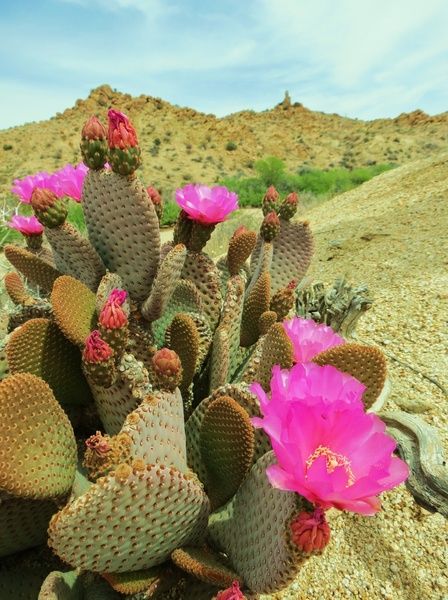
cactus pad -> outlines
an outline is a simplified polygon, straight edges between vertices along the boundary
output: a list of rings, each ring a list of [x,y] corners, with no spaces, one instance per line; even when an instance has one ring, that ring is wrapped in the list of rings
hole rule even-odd
[[[313,361],[320,365],[331,365],[342,371],[351,375],[357,379],[366,386],[362,399],[366,409],[370,408],[381,393],[386,382],[387,370],[386,360],[384,354],[377,348],[354,343],[347,343],[329,349],[316,356]]]
[[[21,327],[13,332],[9,339],[6,350],[9,367],[12,373],[26,372],[37,376],[47,382],[57,399],[63,407],[69,404],[85,404],[91,397],[90,391],[81,369],[79,350],[65,338],[55,323],[47,319],[33,319],[28,321]]]
[[[104,171],[89,171],[84,182],[83,203],[85,217],[90,239],[108,270],[120,274],[124,287],[135,301],[144,301],[148,296],[159,264],[160,248],[160,237],[157,215],[144,187],[137,178],[128,178]]]
[[[68,492],[75,477],[76,465],[76,443],[71,425],[66,415],[54,397],[52,391],[44,381],[33,375],[26,373],[19,373],[8,377],[0,383],[0,419],[2,426],[0,433],[0,488],[11,494],[26,498],[43,499],[61,496]]]
[[[194,283],[201,295],[204,313],[209,319],[213,328],[219,320],[221,310],[222,298],[220,288],[220,278],[219,273],[212,259],[202,252],[188,252],[182,273],[183,278]]]
[[[57,270],[52,265],[23,247],[7,244],[4,248],[5,255],[8,260],[28,281],[42,289],[43,292],[47,293],[51,291],[55,280],[62,274]]]
[[[94,293],[85,285],[72,277],[64,275],[58,278],[54,285],[51,297],[51,301],[56,322],[66,337],[73,343],[83,347],[85,341],[91,331],[95,328],[96,316],[96,298]]]
[[[208,501],[199,483],[192,477],[187,477],[171,467],[156,465],[132,467],[122,464],[111,475],[100,479],[82,496],[64,508],[52,518],[49,528],[49,545],[60,558],[76,567],[99,572],[122,572],[139,570],[160,564],[166,560],[178,545],[199,541],[206,527],[209,508]]]
[[[241,579],[226,563],[226,559],[218,554],[207,548],[184,547],[177,549],[171,554],[171,558],[175,565],[190,575],[206,583],[209,583],[218,587],[230,587],[234,581],[238,581],[241,586],[243,583]]]
[[[277,591],[290,583],[297,574],[298,566],[307,557],[290,540],[290,522],[303,507],[301,497],[297,494],[276,489],[271,486],[265,472],[267,467],[275,462],[274,452],[269,452],[258,460],[231,502],[219,511],[210,515],[209,532],[213,541],[228,556],[233,567],[243,578],[247,586],[254,592],[267,593]]]
[[[45,234],[57,257],[58,268],[66,274],[70,275],[81,281],[92,291],[96,291],[101,278],[105,272],[105,268],[101,259],[87,238],[83,237],[70,223],[64,223],[56,228],[46,228]]]
[[[207,483],[208,493],[213,507],[220,506],[229,500],[235,493],[247,474],[252,464],[254,449],[254,429],[249,419],[248,413],[234,400],[227,396],[222,396],[209,404],[202,421],[200,439],[201,456],[207,471]]]
[[[22,279],[17,272],[10,272],[5,275],[4,280],[5,288],[10,298],[14,304],[19,305],[29,304],[34,302],[34,300],[29,294],[26,290]]]
[[[242,346],[247,347],[255,343],[258,339],[260,333],[259,324],[259,320],[262,314],[269,310],[270,296],[270,284],[271,278],[269,272],[263,272],[253,286],[245,301],[243,310],[241,328],[241,338],[240,342]]]
[[[127,434],[131,440],[130,453],[132,457],[144,460],[145,464],[164,464],[174,467],[182,473],[187,473],[185,431],[183,413],[183,402],[179,390],[172,392],[156,392],[147,397],[127,418],[122,429],[122,433]]]
[[[192,317],[187,314],[179,313],[174,318],[171,323],[167,332],[167,347],[175,351],[181,360],[183,372],[180,387],[181,391],[187,391],[193,379],[199,359],[200,339],[197,327]]]
[[[260,360],[258,365],[257,372],[254,379],[260,382],[265,391],[269,389],[270,382],[272,374],[272,366],[279,365],[283,368],[291,368],[293,364],[294,351],[292,343],[285,331],[282,323],[274,323],[262,340],[262,346]]]

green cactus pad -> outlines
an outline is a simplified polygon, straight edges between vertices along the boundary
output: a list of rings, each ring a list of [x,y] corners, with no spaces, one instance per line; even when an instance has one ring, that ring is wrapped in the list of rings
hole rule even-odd
[[[213,508],[221,506],[233,496],[246,476],[252,465],[255,444],[254,429],[249,419],[248,413],[234,400],[227,396],[222,396],[208,404],[201,426],[200,439],[200,448],[203,462],[207,472],[207,490]]]
[[[6,274],[4,278],[4,282],[5,288],[10,298],[14,304],[19,305],[33,304],[35,301],[26,290],[22,279],[17,272],[11,272]]]
[[[243,311],[241,325],[241,336],[240,340],[241,346],[246,347],[253,345],[258,339],[260,334],[259,325],[260,316],[269,309],[271,278],[269,272],[265,271],[260,276],[252,288],[245,301]]]
[[[178,355],[181,361],[183,372],[180,387],[181,391],[187,391],[193,379],[198,364],[200,340],[197,327],[192,317],[186,314],[180,313],[175,316],[170,325],[167,334],[167,347],[175,351]]]
[[[149,321],[155,321],[161,317],[172,295],[181,276],[187,253],[186,247],[182,244],[178,244],[171,249],[166,255],[161,263],[149,297],[143,304],[141,310],[143,317]]]
[[[313,255],[314,245],[313,239],[308,222],[292,222],[281,219],[281,227],[280,232],[272,242],[274,250],[270,271],[272,279],[272,294],[284,287],[292,280],[301,281],[308,270]],[[260,241],[253,255],[255,262],[261,245]]]
[[[47,238],[56,255],[56,263],[59,270],[66,274],[78,279],[94,292],[96,290],[101,279],[105,272],[105,268],[101,259],[87,238],[83,237],[70,223],[65,223],[55,228],[47,228],[45,232]]]
[[[148,569],[121,573],[103,573],[102,576],[109,584],[113,589],[123,595],[128,596],[145,592],[153,587],[158,588],[164,577],[164,572],[167,568],[164,566],[156,566]]]
[[[202,482],[206,484],[207,478],[207,473],[205,465],[202,459],[200,447],[200,439],[202,423],[207,409],[210,403],[219,398],[228,396],[234,400],[247,412],[250,417],[255,416],[261,416],[258,400],[256,396],[248,391],[247,386],[243,384],[227,384],[215,390],[209,397],[204,399],[196,408],[185,424],[187,447],[187,456],[188,464],[193,471],[197,474]],[[255,439],[254,462],[271,448],[268,438],[262,429],[254,429]]]
[[[231,277],[227,282],[226,291],[222,314],[218,327],[215,332],[212,348],[211,363],[210,391],[212,391],[230,380],[238,364],[238,352],[240,341],[240,333],[244,296],[244,281],[240,276],[236,275]]]
[[[203,313],[203,305],[201,295],[194,283],[188,280],[179,280],[169,302],[161,318],[151,324],[154,335],[154,341],[159,348],[164,345],[166,331],[174,316],[179,313],[190,313],[199,314]]]
[[[129,178],[105,171],[89,171],[84,182],[83,199],[83,207],[90,240],[108,269],[119,274],[125,287],[134,301],[143,301],[149,296],[159,263],[160,249],[160,235],[157,215],[144,187],[137,178]]]
[[[377,348],[354,343],[346,343],[329,349],[317,355],[312,361],[320,365],[331,365],[344,372],[350,374],[366,386],[362,399],[366,409],[370,408],[381,393],[385,385],[387,374],[387,368],[386,359],[383,353]]]
[[[44,293],[51,292],[54,282],[62,274],[50,264],[35,254],[23,247],[7,244],[4,248],[4,253],[9,262],[30,282],[40,288]]]
[[[182,278],[192,281],[200,292],[203,305],[203,310],[208,318],[213,329],[216,325],[220,316],[222,300],[220,288],[220,278],[219,273],[212,259],[202,252],[188,252],[182,273]]]
[[[256,244],[257,238],[257,234],[253,231],[246,230],[235,236],[230,239],[227,254],[227,266],[231,275],[237,275],[252,252]]]
[[[175,468],[158,465],[142,466],[121,465],[109,476],[99,479],[84,495],[65,507],[51,519],[49,530],[49,545],[62,560],[78,568],[102,572],[118,573],[144,569],[163,563],[175,548],[190,543],[198,543],[203,537],[207,524],[209,508],[208,500],[196,478],[179,473]]]
[[[238,581],[242,587],[243,581],[227,564],[225,557],[215,552],[208,548],[196,548],[187,546],[173,551],[171,558],[175,565],[190,575],[206,583],[225,588],[231,586],[234,581]]]
[[[88,378],[98,413],[106,432],[110,435],[114,435],[119,432],[128,414],[136,408],[147,395],[149,378],[147,370],[130,354],[124,354],[121,359],[117,369],[119,374],[118,379],[111,386],[107,388],[97,384]]]
[[[70,571],[66,572],[56,571],[51,571],[43,582],[38,596],[38,600],[84,600],[84,588],[82,578],[77,571]]]
[[[20,551],[46,543],[48,525],[52,516],[57,510],[57,506],[53,501],[47,500],[35,500],[10,497],[6,498],[0,498],[0,558]]]
[[[70,276],[65,275],[58,278],[55,282],[51,296],[51,301],[53,309],[55,321],[66,337],[73,343],[83,348],[86,339],[95,327],[96,321],[96,299],[95,295],[89,288],[79,281]]]
[[[29,373],[19,373],[8,377],[0,383],[0,421],[2,425],[0,432],[0,489],[16,496],[33,499],[44,499],[62,496],[68,492],[75,478],[77,449],[72,427],[66,415],[55,398],[50,388],[44,381]]]
[[[291,543],[289,527],[292,520],[303,508],[303,499],[297,494],[273,488],[266,475],[266,468],[275,462],[274,452],[269,452],[259,459],[231,502],[210,517],[209,532],[213,543],[227,555],[234,568],[243,578],[250,591],[262,593],[271,593],[281,590],[294,579],[301,564],[307,556]]]
[[[148,396],[127,418],[121,431],[131,439],[130,456],[141,459],[147,464],[163,464],[172,466],[182,473],[187,473],[185,432],[183,410],[183,401],[178,389],[173,392],[155,392]]]
[[[81,369],[81,358],[79,350],[67,340],[55,323],[47,319],[33,319],[28,321],[21,327],[13,332],[9,339],[6,350],[9,367],[12,373],[30,373],[39,377],[48,383],[56,398],[62,406],[84,404],[92,400],[91,393]]]
[[[49,569],[55,568],[59,563],[57,560],[53,560],[48,554],[45,549],[38,548],[34,550],[30,550],[2,559],[0,566],[0,598],[7,600],[36,600],[39,595],[39,590],[48,573]]]
[[[291,368],[293,364],[294,351],[292,343],[285,331],[282,323],[274,323],[262,340],[262,346],[260,359],[254,379],[259,382],[265,390],[269,390],[270,382],[272,375],[272,366],[279,365],[283,368]]]

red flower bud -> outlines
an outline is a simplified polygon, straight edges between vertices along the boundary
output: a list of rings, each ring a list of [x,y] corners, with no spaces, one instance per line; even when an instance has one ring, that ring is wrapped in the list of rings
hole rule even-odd
[[[107,329],[119,329],[127,325],[128,321],[127,317],[123,309],[118,302],[108,300],[101,311],[99,318],[99,322],[101,326]]]
[[[278,216],[275,211],[270,211],[265,217],[263,221],[260,229],[260,233],[264,240],[268,242],[272,241],[280,231],[280,221]]]
[[[330,529],[325,517],[324,510],[318,507],[312,513],[302,512],[290,523],[291,531],[291,541],[306,553],[323,550],[330,540]]]
[[[278,201],[279,197],[279,194],[276,189],[272,184],[267,190],[264,197],[264,200],[270,202],[274,203]]]
[[[54,192],[48,189],[39,188],[35,188],[32,193],[30,202],[34,210],[45,212],[49,208],[50,208],[57,202],[58,198]]]
[[[215,600],[245,600],[244,596],[240,589],[238,581],[234,581],[231,587],[225,590],[218,593]]]
[[[110,445],[108,437],[103,436],[100,431],[97,431],[95,435],[90,436],[85,443],[87,448],[88,448],[100,455],[107,454],[111,449],[111,445]]]
[[[90,333],[90,334],[86,340],[83,355],[84,360],[91,363],[97,363],[104,362],[111,358],[113,354],[112,348],[102,339],[99,331],[95,330]]]
[[[122,306],[125,302],[127,300],[128,294],[126,290],[122,290],[118,288],[113,288],[108,297],[107,302],[119,304],[117,305]]]
[[[82,138],[89,140],[105,140],[107,136],[106,130],[103,124],[99,120],[96,116],[91,116],[86,122],[83,127],[82,132]]]
[[[138,145],[137,134],[132,124],[126,115],[117,110],[110,109],[108,112],[109,123],[108,136],[108,143],[110,148],[117,148],[124,149],[136,147]]]
[[[291,192],[291,193],[287,195],[284,201],[284,203],[291,205],[297,205],[299,198],[298,199],[298,194],[295,192]]]
[[[160,192],[155,188],[149,185],[146,189],[147,193],[151,200],[154,205],[158,205],[161,204],[162,200]]]

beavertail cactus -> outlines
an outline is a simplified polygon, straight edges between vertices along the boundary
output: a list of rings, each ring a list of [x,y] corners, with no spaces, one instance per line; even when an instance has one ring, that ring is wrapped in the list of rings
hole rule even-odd
[[[247,600],[282,589],[293,580],[304,561],[332,543],[325,512],[330,507],[371,514],[379,509],[379,494],[406,479],[407,467],[392,454],[395,445],[374,413],[387,387],[386,363],[381,351],[344,340],[369,303],[360,290],[341,283],[327,292],[318,286],[306,287],[302,281],[313,257],[313,240],[309,224],[295,219],[299,198],[294,192],[282,198],[272,185],[261,200],[264,219],[258,234],[241,225],[235,231],[223,256],[216,262],[203,250],[215,227],[239,206],[237,195],[224,187],[189,184],[175,192],[181,210],[172,241],[160,246],[161,195],[155,187],[142,184],[135,173],[143,158],[134,126],[126,114],[110,108],[107,127],[94,115],[83,126],[80,144],[84,165],[68,166],[53,174],[41,173],[15,182],[14,192],[35,211],[35,218],[14,218],[10,225],[22,232],[27,245],[6,245],[5,256],[19,272],[6,275],[5,286],[15,307],[9,323],[10,334],[0,355],[3,377],[0,390],[0,556],[9,558],[0,570],[0,590],[18,597],[14,566],[15,553],[48,544],[54,559],[37,563],[39,573],[25,585],[42,599],[101,598],[212,600]],[[67,222],[67,194],[81,203],[88,231],[86,237]]]

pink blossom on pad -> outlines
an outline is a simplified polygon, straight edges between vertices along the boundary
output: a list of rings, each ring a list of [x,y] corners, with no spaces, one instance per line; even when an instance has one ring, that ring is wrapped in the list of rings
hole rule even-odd
[[[9,227],[21,233],[26,236],[32,236],[41,235],[43,232],[43,227],[35,216],[28,216],[14,215],[8,224]]]
[[[334,332],[332,328],[324,324],[319,324],[311,319],[306,319],[299,317],[294,317],[283,322],[284,329],[293,344],[294,352],[294,360],[299,363],[311,361],[316,355],[328,349],[345,343],[345,340]]]
[[[216,224],[225,220],[230,213],[238,208],[238,196],[223,186],[210,187],[198,184],[189,184],[176,191],[176,201],[190,219],[202,224],[207,225]]]

